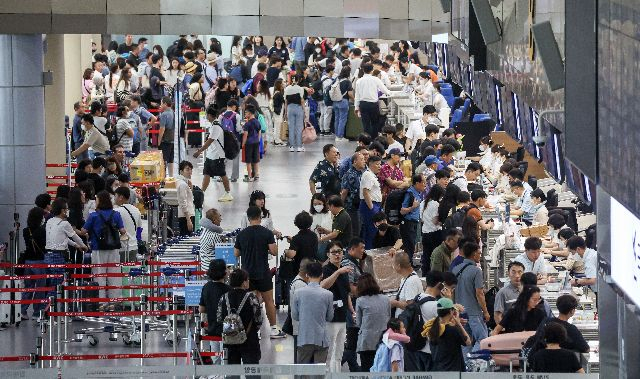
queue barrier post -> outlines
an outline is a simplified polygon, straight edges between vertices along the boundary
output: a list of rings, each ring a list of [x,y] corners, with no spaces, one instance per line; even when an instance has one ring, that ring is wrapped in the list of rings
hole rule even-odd
[[[54,325],[54,318],[51,314],[51,312],[56,312],[56,306],[55,297],[50,295],[49,300],[50,304],[49,321],[49,326],[48,330],[49,336],[49,355],[52,356],[54,355],[54,338],[53,334],[52,329]],[[53,366],[53,361],[49,361],[49,367],[52,368]]]
[[[177,318],[177,314],[173,314],[172,317],[172,325],[171,336],[172,338],[171,343],[173,348],[173,352],[176,353],[177,352],[178,338],[178,333],[177,329],[178,327]],[[177,297],[176,295],[172,296],[172,310],[176,311],[178,310]],[[177,357],[174,357],[174,365],[177,365]]]
[[[143,313],[141,315],[141,324],[140,322],[141,327],[140,336],[141,340],[140,347],[140,353],[145,354],[146,329],[146,324],[145,326],[146,321],[144,311],[148,310],[147,309],[147,298],[146,294],[142,294],[140,298],[140,308]],[[144,359],[142,356],[140,359],[140,365],[144,367]]]
[[[61,343],[62,345],[62,320],[67,317],[62,317],[58,316],[56,323],[56,339],[57,337],[56,346],[56,353],[60,354],[62,351]],[[63,289],[63,284],[67,282],[62,281],[64,282],[58,285],[57,286],[57,299],[61,299],[63,298],[62,294],[64,290]],[[55,365],[60,368],[60,362],[58,360]],[[66,277],[66,272],[65,275]]]
[[[47,319],[44,310],[40,310],[39,319],[40,330],[41,336],[36,341],[36,345],[38,348],[38,341],[40,346],[40,350],[39,355],[44,355],[44,353],[46,348],[45,344],[46,344],[47,321]],[[38,363],[40,368],[44,368],[44,360]]]
[[[67,346],[69,342],[69,329],[68,327],[70,319],[66,315],[64,318],[64,352],[67,353]],[[70,291],[64,288],[62,295],[62,299],[70,299],[71,297]],[[68,273],[65,271],[63,282],[65,286],[69,284],[70,280]],[[69,302],[65,301],[63,307],[65,313],[69,312]]]

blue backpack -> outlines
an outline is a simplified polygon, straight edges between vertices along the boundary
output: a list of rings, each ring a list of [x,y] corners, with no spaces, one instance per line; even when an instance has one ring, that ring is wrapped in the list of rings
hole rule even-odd
[[[242,72],[242,66],[238,65],[234,67],[233,67],[229,73],[229,76],[237,81],[237,83],[242,83],[243,79]]]
[[[385,343],[381,342],[378,346],[372,367],[370,368],[370,372],[391,372],[391,367],[390,350]]]
[[[247,81],[242,88],[241,91],[245,96],[252,94],[253,78]]]
[[[221,125],[223,129],[232,133],[237,134],[237,132],[235,129],[235,114],[232,112],[226,112],[229,114],[223,114]]]

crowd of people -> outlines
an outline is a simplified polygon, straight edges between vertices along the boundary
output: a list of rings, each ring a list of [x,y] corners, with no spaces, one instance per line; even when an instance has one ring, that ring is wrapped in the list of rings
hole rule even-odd
[[[323,156],[309,177],[310,205],[293,219],[299,232],[289,239],[280,266],[289,308],[284,326],[278,325],[270,258],[278,254],[276,240],[284,236],[275,228],[264,191],[254,190],[233,249],[242,264],[230,273],[224,261],[215,257],[215,245],[222,241],[222,212],[209,208],[202,220],[201,262],[210,279],[202,292],[200,311],[208,316],[208,334],[222,337],[230,365],[259,363],[263,304],[273,339],[293,335],[295,363],[325,363],[335,373],[347,362],[351,371],[465,371],[466,353],[476,349],[489,334],[488,321],[495,319],[491,334],[537,330],[538,348],[530,355],[535,370],[577,372],[581,370],[573,351],[585,352],[588,348],[577,329],[567,322],[578,306],[572,296],[558,298],[559,316],[554,319],[537,286],[547,281],[541,250],[567,260],[567,268],[586,274],[571,284],[595,286],[596,252],[563,221],[548,215],[543,191],[531,189],[512,154],[486,137],[481,140],[482,157],[457,173],[455,152],[462,150],[454,129],[448,129],[450,109],[439,92],[439,74],[421,63],[418,50],[405,40],[392,44],[384,57],[374,41],[295,37],[288,41],[278,36],[270,49],[260,36],[233,39],[230,64],[224,62],[219,41],[211,39],[207,50],[200,41],[181,38],[164,51],[160,45],[148,50],[144,37],[135,44],[129,34],[123,44],[112,43],[107,51],[95,55],[94,67],[84,72],[82,101],[76,104],[72,155],[79,158],[75,188],[61,186],[55,200],[41,194],[23,232],[27,248],[25,262],[81,262],[88,249],[93,263],[130,260],[139,243],[141,222],[124,164],[126,153],[149,149],[155,142],[146,135],[153,124],[160,125],[156,143],[173,177],[175,128],[186,145],[195,147],[194,158],[206,153],[201,191],[206,191],[213,177],[220,177],[225,192],[219,201],[233,201],[229,183],[240,179],[239,160],[246,164],[245,182],[260,180],[260,161],[272,147],[288,144],[290,152],[304,152],[302,133],[307,124],[343,141],[351,102],[363,125],[354,153],[342,159],[336,143],[323,145]],[[481,211],[491,209],[485,187],[517,197],[511,213],[527,224],[550,224],[549,242],[531,236],[524,243],[525,252],[509,265],[510,283],[498,292],[493,310],[486,304],[481,263],[485,232],[495,224],[483,219]],[[389,125],[380,104],[393,82],[421,97],[423,117],[409,125]],[[179,156],[177,187],[180,234],[192,234],[195,225],[193,164]],[[374,276],[362,270],[366,249],[388,248],[394,270],[402,279],[394,297],[383,294]],[[181,90],[189,108],[205,108],[209,129],[204,141],[190,135],[185,125],[175,125],[173,92]],[[227,160],[226,133],[234,135],[242,151],[237,158]],[[119,243],[105,244],[105,229]],[[568,357],[560,363],[552,360],[554,353]],[[424,325],[409,322],[417,312]],[[225,165],[232,160],[232,174],[228,177]],[[116,304],[102,304],[102,309],[116,309]],[[97,278],[100,284],[110,284],[110,278]],[[151,115],[150,108],[160,108],[158,116]],[[107,104],[117,104],[113,116]],[[106,291],[99,297],[116,297]]]

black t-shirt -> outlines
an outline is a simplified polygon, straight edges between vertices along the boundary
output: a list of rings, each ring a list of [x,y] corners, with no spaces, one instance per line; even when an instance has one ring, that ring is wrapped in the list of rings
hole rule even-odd
[[[275,82],[278,78],[281,71],[281,69],[277,67],[271,66],[267,69],[266,79],[269,86],[269,87],[273,87],[275,84]]]
[[[525,331],[536,331],[541,323],[546,319],[546,314],[538,308],[528,311],[523,320],[517,310],[512,307],[505,314],[504,318],[501,320],[500,325],[505,329],[504,333],[509,333]]]
[[[293,259],[295,266],[295,272],[299,272],[300,264],[303,258],[308,258],[315,261],[315,255],[318,249],[318,238],[316,234],[308,229],[299,231],[296,235],[291,238],[290,249],[296,251],[296,255]]]
[[[571,324],[568,322],[559,319],[559,318],[554,317],[548,319],[542,324],[539,327],[537,331],[536,336],[541,340],[543,339],[544,331],[544,326],[550,322],[555,322],[560,324],[564,327],[567,332],[567,340],[560,345],[561,348],[578,352],[586,352],[590,350],[590,348],[587,342],[582,334],[575,325]]]
[[[25,244],[25,260],[34,261],[40,261],[44,260],[44,256],[46,243],[46,231],[44,225],[38,227],[33,229],[27,227],[23,229],[23,237]]]
[[[333,293],[334,307],[334,316],[331,322],[346,322],[348,311],[347,305],[350,289],[348,274],[344,273],[339,275],[334,284],[328,289]],[[340,268],[331,263],[327,263],[323,268],[323,280],[329,277]],[[341,306],[338,306],[337,301],[342,301]]]
[[[461,347],[465,345],[465,341],[464,336],[458,328],[451,325],[446,325],[444,333],[441,335],[436,344],[430,342],[433,366],[432,371],[451,372],[461,372],[465,371],[465,366],[463,357]]]
[[[394,226],[389,225],[387,230],[383,236],[378,232],[376,232],[373,243],[373,247],[376,248],[394,246],[397,240],[399,240],[401,237],[399,229]]]
[[[339,79],[340,86],[340,90],[343,96],[343,99],[348,98],[347,93],[348,92],[353,90],[353,86],[351,81],[347,78],[343,79]]]
[[[537,372],[554,373],[575,373],[582,368],[575,353],[571,351],[562,348],[560,349],[546,349],[537,351],[531,358],[533,371]]]
[[[343,209],[334,217],[332,225],[332,230],[339,230],[340,232],[336,239],[341,242],[342,246],[347,246],[352,238],[352,228],[351,219],[349,215],[345,209]]]
[[[242,268],[248,272],[250,279],[261,279],[268,278],[270,274],[268,261],[269,259],[269,245],[276,243],[272,232],[266,228],[260,225],[250,225],[240,232],[236,238],[235,247],[240,250]]]
[[[104,190],[106,186],[106,182],[104,178],[96,173],[90,173],[87,178],[88,180],[92,180],[94,185],[94,193],[97,194],[103,190]]]
[[[229,345],[225,347],[234,350],[239,350],[250,351],[258,360],[261,358],[260,341],[258,335],[259,326],[255,324],[256,314],[262,311],[257,304],[257,298],[255,308],[252,304],[250,298],[256,295],[252,295],[247,300],[239,312],[239,315],[244,325],[247,336],[245,343],[238,345]],[[228,291],[229,303],[232,309],[237,309],[248,291],[243,289],[233,288]],[[223,322],[225,317],[229,314],[224,296],[222,296],[217,307],[221,307],[221,322]]]
[[[217,314],[219,301],[221,297],[231,289],[231,287],[224,283],[209,281],[204,285],[201,295],[199,305],[204,306],[206,310],[208,326],[207,333],[210,336],[221,336],[222,330],[222,324],[217,323]]]

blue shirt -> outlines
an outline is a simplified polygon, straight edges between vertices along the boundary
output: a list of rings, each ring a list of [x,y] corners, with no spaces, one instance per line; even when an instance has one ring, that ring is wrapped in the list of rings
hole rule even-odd
[[[343,177],[352,166],[352,156],[348,157],[343,159],[339,162],[338,172],[340,177]]]
[[[304,61],[305,59],[304,47],[305,47],[307,41],[306,37],[294,37],[291,43],[291,47],[294,51],[294,60],[297,61]]]
[[[534,205],[533,205],[531,197],[531,191],[526,189],[525,190],[522,196],[518,198],[516,204],[524,213],[522,216],[523,219],[527,221],[533,221],[533,217],[535,213]]]
[[[78,146],[84,142],[83,132],[82,131],[81,124],[81,120],[82,120],[81,116],[76,114],[74,117],[72,127],[72,136],[74,144],[74,145]]]
[[[420,203],[423,199],[423,194],[417,191],[415,187],[411,186],[407,191],[404,197],[403,203],[402,204],[402,208],[408,208],[412,206],[414,200],[418,200]],[[420,219],[420,207],[416,207],[411,211],[404,216],[405,220],[418,222]]]
[[[438,170],[441,170],[450,166],[454,166],[455,164],[455,160],[453,157],[450,162],[447,162],[443,160],[438,165]]]
[[[362,175],[364,171],[358,171],[355,167],[351,166],[342,177],[341,182],[341,189],[345,189],[349,191],[345,200],[345,209],[350,211],[354,211],[358,210],[360,202],[359,194],[360,188],[360,182]]]
[[[246,144],[255,144],[260,142],[259,137],[259,133],[261,130],[261,125],[257,118],[253,118],[244,124],[243,129],[247,133],[247,137]]]
[[[148,111],[148,110],[141,106],[138,107],[138,108],[133,111],[133,113],[139,116],[141,121],[142,125],[146,125],[153,116],[153,114]]]
[[[98,236],[101,231],[105,221],[107,221],[111,218],[112,222],[120,229],[124,228],[123,221],[118,211],[110,209],[111,210],[97,210],[91,213],[85,223],[83,228],[89,232],[89,239],[91,250],[98,250]]]

